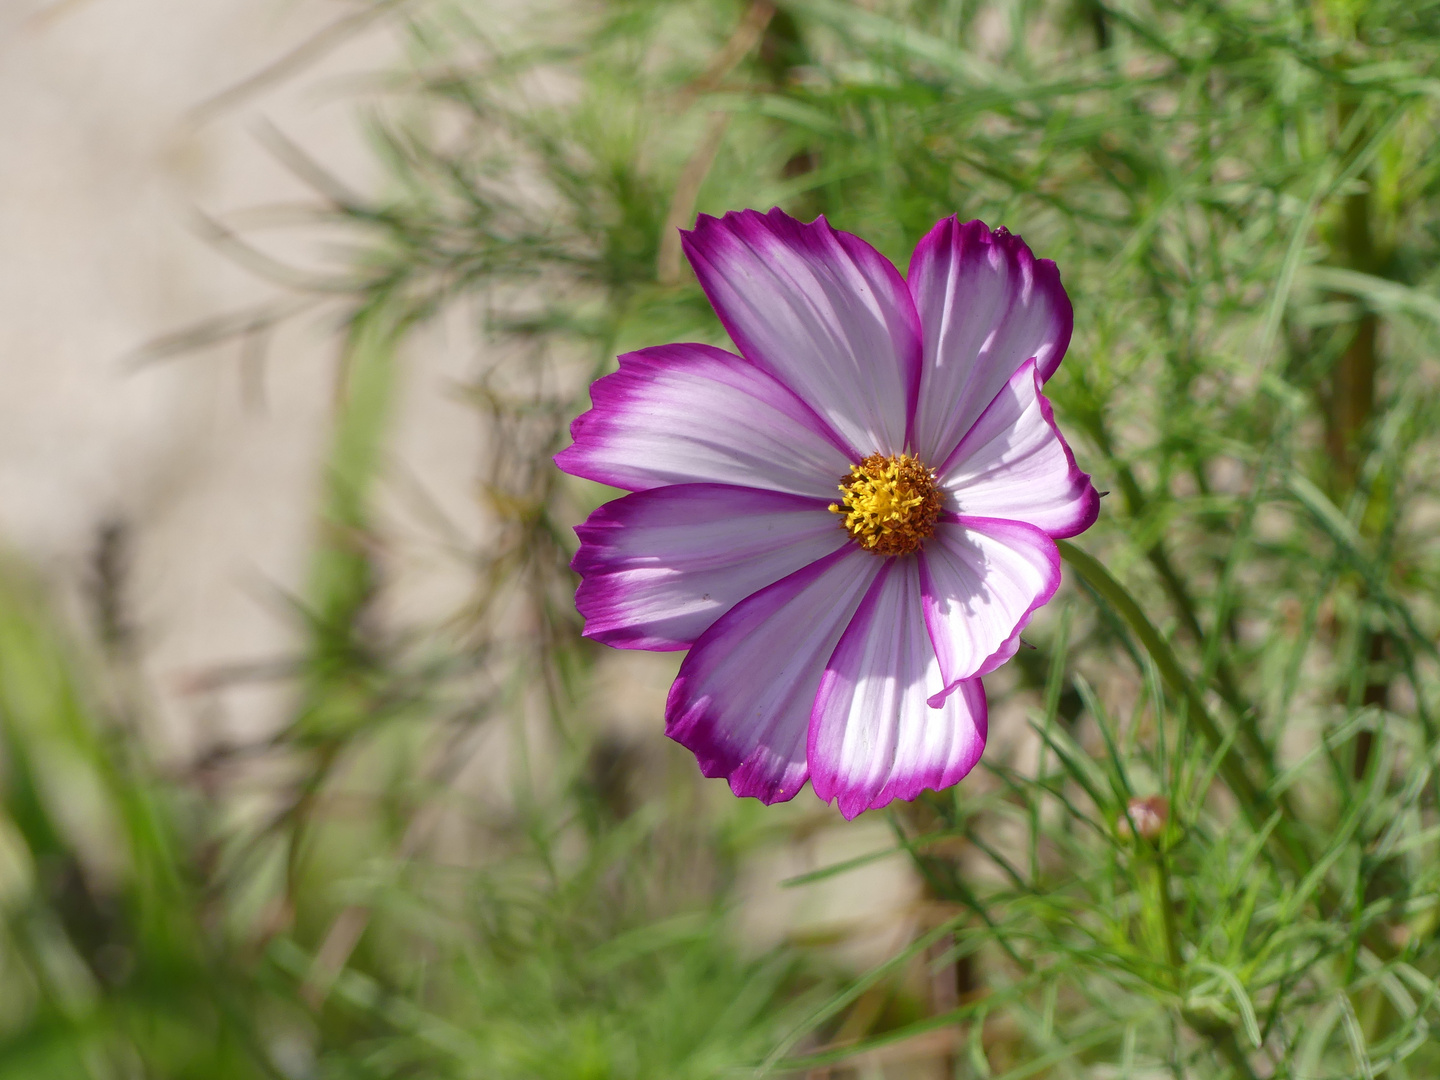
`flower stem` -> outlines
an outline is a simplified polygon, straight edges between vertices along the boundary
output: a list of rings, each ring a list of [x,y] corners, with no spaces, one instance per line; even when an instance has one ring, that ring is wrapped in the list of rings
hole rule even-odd
[[[1176,568],[1162,539],[1157,538],[1145,551],[1145,557],[1155,571],[1180,620],[1181,626],[1196,646],[1204,650],[1206,636],[1198,616],[1196,604],[1184,580]],[[1215,665],[1215,689],[1235,717],[1239,736],[1264,771],[1264,779],[1271,780],[1273,771],[1272,755],[1254,725],[1252,716],[1242,700],[1236,679],[1222,656]],[[1096,443],[1112,464],[1129,516],[1137,520],[1144,514],[1148,500],[1130,466],[1116,458],[1110,436],[1102,417],[1097,413],[1086,418],[1086,425]]]
[[[1169,867],[1167,853],[1157,847],[1154,853],[1154,864],[1159,907],[1167,952],[1167,958],[1178,979],[1183,963],[1183,959],[1171,896]]]
[[[1219,771],[1253,828],[1260,829],[1277,808],[1277,801],[1255,783],[1246,767],[1239,750],[1225,735],[1168,643],[1160,634],[1128,591],[1093,557],[1067,541],[1059,540],[1058,545],[1061,555],[1128,625],[1155,662],[1163,679],[1187,702],[1191,719],[1214,752],[1222,754]],[[1309,855],[1287,827],[1293,815],[1287,813],[1272,834],[1279,854],[1296,876],[1303,876],[1310,866]],[[1283,796],[1279,808],[1285,809]]]

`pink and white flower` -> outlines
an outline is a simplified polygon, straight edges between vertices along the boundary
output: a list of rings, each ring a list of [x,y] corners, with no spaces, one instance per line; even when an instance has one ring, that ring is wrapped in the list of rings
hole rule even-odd
[[[792,798],[807,781],[847,816],[959,782],[981,757],[987,735],[986,699],[980,678],[1010,659],[1033,612],[1050,599],[1061,581],[1056,539],[1082,533],[1098,516],[1098,496],[1061,436],[1041,387],[1058,368],[1072,333],[1072,310],[1053,261],[1036,259],[1020,238],[977,222],[941,221],[918,243],[905,279],[874,247],[820,219],[805,225],[774,209],[703,217],[684,238],[685,252],[740,355],[702,344],[668,344],[620,356],[619,370],[592,385],[593,407],[572,424],[573,443],[555,459],[566,472],[633,492],[601,507],[578,529],[579,606],[587,636],[620,648],[689,651],[667,700],[667,734],[694,752],[705,775],[727,777],[734,792],[770,803]]]

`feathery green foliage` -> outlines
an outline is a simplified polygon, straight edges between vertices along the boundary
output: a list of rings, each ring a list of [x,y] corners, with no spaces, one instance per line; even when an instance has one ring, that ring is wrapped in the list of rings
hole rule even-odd
[[[751,0],[640,0],[523,6],[436,0],[394,10],[410,49],[369,124],[387,186],[375,197],[355,195],[287,148],[351,246],[309,295],[349,304],[347,365],[310,593],[297,601],[310,633],[294,720],[263,750],[288,779],[255,828],[159,776],[99,720],[29,606],[0,611],[0,695],[5,707],[7,967],[0,1074],[124,1076],[710,1077],[749,1067],[827,1077],[907,1075],[915,1061],[953,1077],[1426,1078],[1439,1072],[1440,928],[1435,523],[1440,302],[1440,5],[1426,0]],[[592,379],[630,346],[725,337],[680,258],[675,230],[701,212],[774,205],[863,235],[901,264],[922,232],[951,212],[1008,227],[1059,265],[1077,314],[1070,356],[1048,390],[1081,463],[1108,492],[1099,526],[1064,551],[1070,588],[1028,633],[1035,646],[992,680],[992,746],[975,777],[889,814],[896,846],[924,880],[926,916],[909,945],[877,970],[837,987],[816,956],[792,946],[751,959],[720,917],[742,847],[732,814],[696,814],[693,780],[670,778],[635,807],[586,722],[595,652],[579,640],[569,597],[570,526],[605,495],[563,479],[549,464]],[[373,492],[383,473],[387,410],[411,328],[453,305],[481,310],[490,350],[470,395],[489,439],[484,494],[498,529],[475,559],[475,593],[449,627],[406,634],[377,620]],[[495,729],[531,751],[501,805],[482,810],[457,775]],[[74,783],[123,856],[102,882],[55,811],[56,785]],[[447,864],[435,836],[444,821],[462,829],[469,858]],[[108,913],[73,911],[103,894]]]

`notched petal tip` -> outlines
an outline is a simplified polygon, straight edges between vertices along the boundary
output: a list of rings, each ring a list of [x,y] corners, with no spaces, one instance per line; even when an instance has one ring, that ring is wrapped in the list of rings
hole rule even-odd
[[[1073,311],[1053,260],[1037,259],[1023,238],[979,221],[961,222],[954,216],[937,224],[917,245],[910,262],[907,282],[921,319],[925,346],[921,391],[915,412],[914,445],[921,454],[939,461],[947,458],[994,396],[1028,359],[1035,358],[1042,381],[1054,375],[1068,347],[1073,329]]]
[[[1075,504],[1076,517],[1072,521],[1047,530],[1053,539],[1065,539],[1081,534],[1090,528],[1098,519],[1101,503],[1099,494],[1094,486],[1091,475],[1081,470],[1072,449],[1060,429],[1054,415],[1053,405],[1045,395],[1039,391],[1040,378],[1037,372],[1036,378],[1038,402],[1043,418],[1050,428],[1064,453],[1069,472],[1069,480],[1072,490],[1082,490]]]
[[[969,680],[961,691],[950,695],[938,712],[927,704],[927,689],[941,684],[941,670],[925,624],[918,568],[914,560],[891,560],[875,581],[847,627],[828,662],[812,707],[806,751],[813,789],[823,801],[834,801],[847,819],[896,799],[910,799],[924,789],[943,790],[966,776],[983,751],[985,728],[984,688],[978,679]]]
[[[898,453],[904,446],[918,388],[923,347],[918,313],[900,272],[878,251],[859,237],[832,227],[822,215],[804,223],[775,208],[766,213],[753,210],[733,211],[720,218],[702,216],[682,238],[682,246],[709,301],[739,352],[788,386],[814,410],[858,458],[872,452]]]
[[[1092,524],[1098,511],[1098,498],[1088,475],[1081,471],[1056,421],[1051,403],[1044,396],[1035,360],[1031,358],[1001,388],[937,472],[942,485],[965,515],[1025,522],[1043,530],[1055,539],[1076,535]]]
[[[920,770],[897,774],[877,795],[869,796],[859,792],[844,793],[835,799],[835,804],[844,818],[849,822],[868,810],[883,809],[896,801],[907,802],[917,799],[925,792],[943,792],[963,781],[981,760],[988,741],[988,702],[981,680],[977,678],[960,683],[946,691],[945,698],[960,692],[962,700],[955,703],[968,712],[971,722],[973,738],[965,750],[940,771]]]
[[[619,370],[596,380],[591,387],[592,406],[572,424],[573,443],[556,456],[557,466],[574,475],[632,492],[685,483],[723,483],[831,499],[836,478],[848,467],[849,451],[812,409],[773,376],[742,357],[706,344],[680,343],[638,350],[619,357]]]
[[[1021,235],[1000,226],[993,229],[980,219],[961,222],[958,215],[952,215],[937,223],[916,246],[907,271],[907,281],[922,270],[927,260],[964,262],[984,260],[994,270],[1016,275],[1023,283],[1022,297],[1028,299],[1037,292],[1043,295],[1050,305],[1055,320],[1051,333],[1051,343],[1038,358],[1042,382],[1053,376],[1065,354],[1073,334],[1073,306],[1062,283],[1058,265],[1051,259],[1037,257]]]
[[[693,752],[706,776],[727,776],[733,792],[769,803],[791,799],[810,775],[806,752],[808,721],[825,663],[876,573],[876,559],[846,546],[744,599],[704,632],[683,662],[666,705],[666,734]]]
[[[689,236],[715,227],[730,228],[744,224],[761,224],[765,223],[803,227],[813,224],[820,223],[828,226],[828,222],[822,213],[810,222],[803,222],[782,210],[777,205],[766,211],[748,208],[727,211],[719,216],[703,213],[697,213],[695,224],[691,229],[680,229],[681,236]]]
[[[687,648],[734,604],[795,571],[835,552],[846,542],[822,500],[713,483],[667,486],[628,495],[599,507],[576,532],[581,544],[571,567],[582,577],[575,604],[586,620],[585,635],[615,647],[666,651]]]
[[[737,759],[732,745],[716,735],[724,727],[719,717],[712,714],[697,716],[687,714],[686,697],[689,688],[683,686],[683,674],[672,686],[666,705],[666,735],[694,754],[702,775],[709,779],[724,779],[735,797],[754,798],[766,806],[791,801],[809,782],[808,770],[802,762],[780,760],[762,746],[753,747],[747,756]],[[678,719],[672,723],[672,712]]]
[[[943,704],[955,686],[995,671],[1018,651],[1019,639],[1034,613],[1054,596],[1062,580],[1059,553],[1054,541],[1041,528],[1018,521],[950,515],[918,561],[926,625],[943,675],[945,689],[928,700]]]

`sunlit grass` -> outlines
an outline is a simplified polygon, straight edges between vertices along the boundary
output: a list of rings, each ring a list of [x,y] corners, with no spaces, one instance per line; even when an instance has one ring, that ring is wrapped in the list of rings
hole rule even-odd
[[[896,1075],[917,1045],[935,1076],[1427,1078],[1440,1069],[1429,1027],[1440,999],[1436,688],[1436,342],[1440,324],[1440,5],[1422,2],[1034,3],[651,0],[492,12],[478,0],[397,8],[412,48],[368,122],[386,185],[360,198],[291,157],[317,186],[316,214],[345,233],[348,255],[303,298],[346,308],[346,361],[308,590],[295,604],[309,631],[291,721],[258,753],[271,780],[256,812],[236,814],[233,788],[163,777],[123,727],[133,708],[113,667],[76,659],[19,575],[7,578],[0,607],[0,700],[7,743],[0,882],[6,936],[0,997],[0,1076],[716,1077],[763,1065],[818,1076]],[[924,881],[927,914],[909,947],[871,974],[847,981],[798,944],[755,955],[724,916],[753,822],[696,800],[697,777],[601,739],[590,721],[596,651],[576,636],[569,527],[606,494],[562,478],[549,463],[593,378],[623,349],[672,340],[725,341],[671,237],[697,213],[775,204],[864,235],[899,262],[937,218],[953,213],[1008,227],[1058,264],[1076,308],[1076,340],[1048,392],[1105,499],[1100,524],[1067,554],[1069,587],[992,690],[1010,731],[965,784],[889,814],[897,846]],[[408,330],[455,303],[483,310],[490,359],[468,392],[489,441],[482,495],[498,531],[474,556],[474,589],[443,628],[405,633],[378,620],[374,502]],[[499,731],[510,751],[499,798],[475,781]]]

